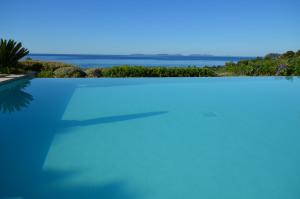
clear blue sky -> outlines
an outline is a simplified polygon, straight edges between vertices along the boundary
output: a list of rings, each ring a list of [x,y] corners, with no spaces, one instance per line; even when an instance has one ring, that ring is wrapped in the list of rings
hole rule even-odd
[[[143,53],[172,53],[193,54],[191,53],[223,55],[259,56],[269,52],[282,52],[288,50],[300,50],[300,0],[294,0],[69,0],[0,0],[1,9],[0,16],[0,38],[10,38],[20,41],[33,53],[73,53],[96,54],[120,54]]]

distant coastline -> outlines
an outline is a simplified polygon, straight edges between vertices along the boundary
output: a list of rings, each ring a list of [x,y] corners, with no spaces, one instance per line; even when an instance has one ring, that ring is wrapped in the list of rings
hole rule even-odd
[[[192,54],[188,55],[176,54],[131,54],[125,55],[105,54],[65,54],[45,53],[32,53],[27,56],[27,57],[44,56],[50,56],[48,57],[55,56],[66,56],[73,57],[90,58],[99,59],[103,58],[103,59],[107,58],[122,59],[132,58],[133,59],[145,59],[143,58],[152,59],[172,59],[185,60],[189,59],[202,60],[209,60],[209,59],[213,60],[217,60],[238,59],[253,59],[256,57],[246,56],[220,56],[201,54]]]
[[[254,59],[254,57],[223,56],[201,55],[190,55],[168,54],[142,54],[120,55],[99,55],[77,54],[40,54],[32,53],[24,58],[30,58],[34,60],[48,61],[63,62],[85,68],[94,67],[107,67],[127,65],[135,66],[138,65],[142,65],[146,67],[153,67],[157,66],[170,67],[182,67],[195,66],[199,67],[210,66],[221,66],[228,62],[237,62],[243,60],[247,60]]]

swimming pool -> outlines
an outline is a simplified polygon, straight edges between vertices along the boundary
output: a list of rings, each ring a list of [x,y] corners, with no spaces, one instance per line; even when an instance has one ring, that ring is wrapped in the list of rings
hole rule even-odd
[[[99,79],[38,79],[17,81],[0,87],[0,197],[45,198],[164,199],[170,198],[207,199],[280,199],[295,199],[300,197],[300,78],[295,77],[291,79],[268,77],[246,78],[181,78]]]

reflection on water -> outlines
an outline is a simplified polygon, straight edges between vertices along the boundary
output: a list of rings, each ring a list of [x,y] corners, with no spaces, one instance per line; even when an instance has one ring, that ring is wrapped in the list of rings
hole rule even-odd
[[[28,79],[24,79],[17,81],[10,84],[7,84],[0,87],[0,112],[7,113],[9,113],[19,111],[23,108],[27,107],[33,99],[32,95],[24,91],[25,88],[30,85],[30,80]]]

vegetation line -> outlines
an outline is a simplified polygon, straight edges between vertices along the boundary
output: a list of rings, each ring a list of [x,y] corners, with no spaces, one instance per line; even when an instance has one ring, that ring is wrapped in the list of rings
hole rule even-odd
[[[37,77],[43,77],[50,78],[54,77],[58,78],[77,77],[160,77],[207,77],[230,76],[300,76],[300,50],[296,52],[290,51],[283,54],[277,54],[273,53],[269,54],[264,57],[258,57],[255,59],[247,60],[243,60],[236,63],[230,62],[227,63],[223,66],[215,66],[211,67],[207,66],[202,68],[193,66],[185,67],[157,67],[135,66],[128,66],[128,65],[105,68],[97,67],[84,69],[70,64],[56,62],[36,61],[29,59],[22,61],[18,61],[29,53],[28,49],[23,48],[21,43],[18,43],[12,40],[8,40],[1,39],[0,44],[0,73],[12,73],[16,74],[23,73],[35,72]]]

